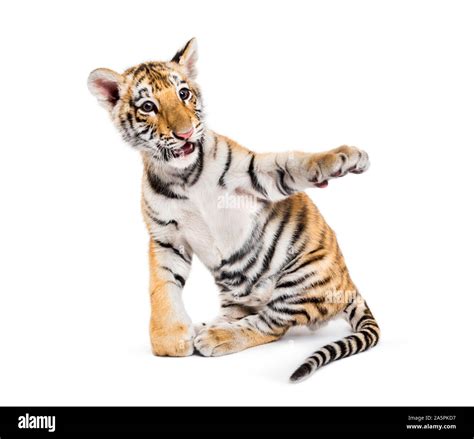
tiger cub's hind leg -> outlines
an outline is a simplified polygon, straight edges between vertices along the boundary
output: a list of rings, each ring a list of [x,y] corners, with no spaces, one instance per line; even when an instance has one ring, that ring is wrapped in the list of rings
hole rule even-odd
[[[267,310],[264,309],[256,314],[250,315],[239,320],[218,323],[210,325],[202,329],[195,339],[195,347],[203,356],[220,356],[240,351],[245,349],[277,340],[283,336],[292,324],[274,321],[270,316]]]
[[[195,334],[199,334],[204,328],[211,326],[215,326],[221,324],[234,322],[254,313],[255,315],[255,311],[245,306],[237,304],[230,305],[221,305],[220,311],[218,316],[208,323],[204,322],[195,323],[194,326]]]

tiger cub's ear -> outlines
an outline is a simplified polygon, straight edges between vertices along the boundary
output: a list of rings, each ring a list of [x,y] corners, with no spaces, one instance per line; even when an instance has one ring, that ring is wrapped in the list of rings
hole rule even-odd
[[[196,39],[192,37],[192,39],[188,41],[184,47],[175,54],[171,61],[175,62],[184,67],[185,70],[188,77],[195,79],[197,75],[196,63],[198,58],[197,45]]]
[[[123,81],[123,76],[111,70],[104,68],[100,68],[91,72],[88,79],[88,87],[92,94],[98,99],[99,103],[107,109],[111,111],[120,98],[120,86]]]

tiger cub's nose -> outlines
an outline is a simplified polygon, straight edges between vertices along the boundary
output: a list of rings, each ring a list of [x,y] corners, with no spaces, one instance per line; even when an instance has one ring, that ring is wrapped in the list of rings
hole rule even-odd
[[[190,128],[188,131],[184,132],[173,132],[173,135],[177,138],[181,140],[185,140],[189,138],[190,138],[194,131],[194,128]]]

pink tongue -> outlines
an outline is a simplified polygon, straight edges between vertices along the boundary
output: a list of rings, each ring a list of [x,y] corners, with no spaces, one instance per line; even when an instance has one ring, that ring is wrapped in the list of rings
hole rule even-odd
[[[317,183],[316,186],[320,188],[326,188],[328,186],[328,182],[327,180],[320,183]]]
[[[193,145],[191,143],[187,142],[181,149],[184,155],[186,155],[190,154],[193,150]]]

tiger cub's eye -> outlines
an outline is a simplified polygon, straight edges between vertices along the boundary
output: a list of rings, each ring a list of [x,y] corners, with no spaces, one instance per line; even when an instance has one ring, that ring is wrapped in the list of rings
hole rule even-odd
[[[188,99],[190,97],[191,93],[189,89],[187,88],[181,88],[183,89],[179,90],[179,95],[180,97],[183,101]]]
[[[156,112],[156,107],[154,103],[150,101],[145,101],[140,107],[140,109],[144,112],[148,113],[152,112]]]

